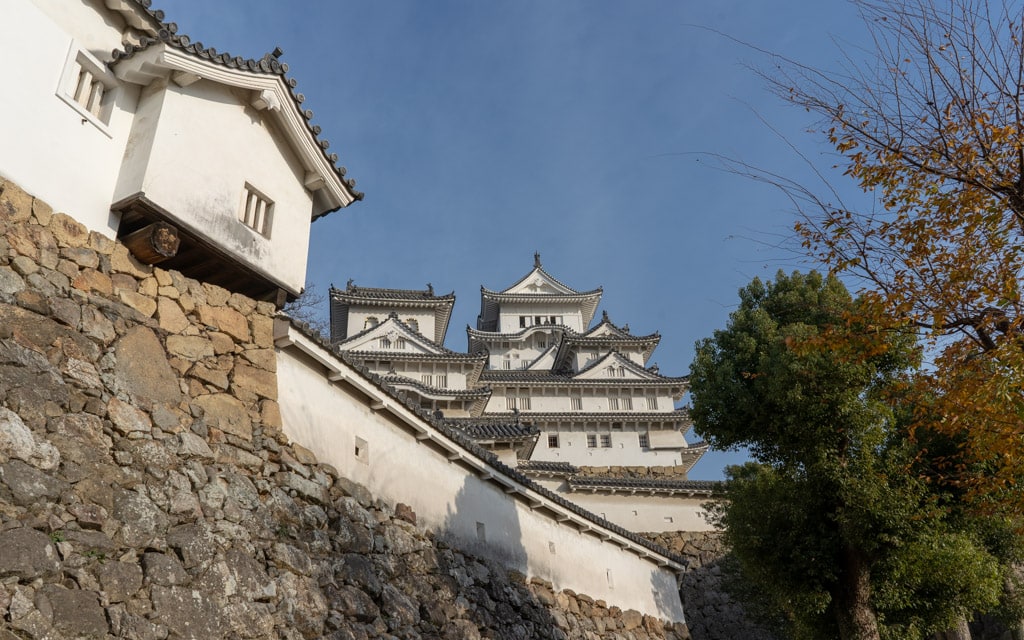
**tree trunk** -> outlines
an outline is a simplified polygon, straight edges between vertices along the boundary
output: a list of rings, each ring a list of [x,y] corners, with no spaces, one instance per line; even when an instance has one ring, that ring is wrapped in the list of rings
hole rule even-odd
[[[858,550],[846,545],[843,551],[839,585],[835,599],[835,609],[841,640],[880,640],[877,618],[870,600],[870,573],[867,561]]]

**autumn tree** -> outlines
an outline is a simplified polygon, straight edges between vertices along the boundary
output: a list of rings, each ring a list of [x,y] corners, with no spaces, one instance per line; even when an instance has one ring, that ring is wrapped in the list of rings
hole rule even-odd
[[[919,356],[914,334],[879,327],[836,278],[812,274],[778,275],[772,283],[753,282],[740,292],[740,307],[731,314],[727,328],[698,343],[691,374],[691,412],[696,432],[717,448],[747,447],[757,462],[728,470],[727,499],[714,508],[715,517],[747,578],[788,620],[796,638],[838,637],[847,640],[915,638],[953,627],[972,612],[990,610],[999,604],[1008,570],[980,529],[919,473],[908,473],[920,453],[902,425],[903,397]]]
[[[1024,316],[1021,287],[1024,252],[1024,17],[1018,3],[977,0],[856,0],[873,45],[867,57],[847,50],[845,71],[823,70],[778,58],[771,73],[764,74],[773,89],[785,99],[821,117],[821,130],[842,157],[838,165],[870,196],[869,209],[847,206],[831,193],[826,197],[784,180],[774,181],[804,204],[798,230],[811,252],[836,272],[861,276],[885,313],[929,338],[933,367],[919,380],[924,420],[949,434],[966,434],[957,458],[946,467],[946,481],[972,485],[971,497],[984,500],[1001,491],[1004,498],[1024,505],[1024,491],[1008,492],[1024,478],[1024,357],[1021,332]],[[983,468],[971,462],[986,462],[985,473],[966,474],[965,470]]]

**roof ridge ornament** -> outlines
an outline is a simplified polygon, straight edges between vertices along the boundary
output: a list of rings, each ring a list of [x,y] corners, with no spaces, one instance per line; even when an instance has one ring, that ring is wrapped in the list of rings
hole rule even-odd
[[[542,266],[541,261],[541,257],[539,251],[535,251],[534,258],[534,268],[541,268]]]

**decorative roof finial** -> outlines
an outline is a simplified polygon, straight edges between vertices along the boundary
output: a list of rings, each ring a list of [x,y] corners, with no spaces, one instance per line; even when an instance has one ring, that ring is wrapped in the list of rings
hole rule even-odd
[[[602,321],[605,322],[609,322],[609,316],[607,310],[603,310],[602,313]]]
[[[534,267],[537,268],[541,268],[541,261],[540,254],[539,252],[535,252],[534,257]]]
[[[350,278],[347,282],[347,290],[352,290],[354,287],[354,279]]]
[[[270,55],[276,59],[279,59],[283,54],[284,53],[282,49],[278,46],[276,46]]]
[[[427,289],[428,295],[433,296],[434,294],[434,290],[432,285],[433,284],[428,282],[427,285]]]

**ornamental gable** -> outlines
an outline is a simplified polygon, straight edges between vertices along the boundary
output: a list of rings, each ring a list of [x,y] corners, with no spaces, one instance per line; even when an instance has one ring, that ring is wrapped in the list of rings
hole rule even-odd
[[[426,355],[444,355],[446,351],[399,320],[392,314],[383,322],[358,334],[338,345],[342,351],[403,353],[411,355],[419,354]]]
[[[662,376],[642,368],[628,358],[617,352],[613,351],[595,361],[575,375],[572,379],[579,380],[649,380],[654,381],[665,380]]]

